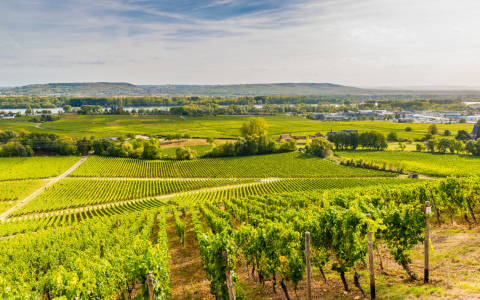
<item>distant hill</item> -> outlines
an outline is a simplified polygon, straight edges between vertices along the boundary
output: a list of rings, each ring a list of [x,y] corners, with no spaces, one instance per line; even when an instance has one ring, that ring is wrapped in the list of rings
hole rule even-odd
[[[128,83],[119,83],[97,82],[92,83],[59,83],[39,84],[29,85],[18,87],[3,89],[1,90],[0,94],[11,95],[36,95],[40,96],[53,95],[107,95],[120,95],[133,93],[142,88]]]
[[[165,94],[182,94],[205,95],[300,95],[341,94],[357,94],[368,93],[368,91],[360,88],[351,87],[328,83],[273,83],[271,84],[247,84],[225,85],[170,85],[146,86],[152,93]]]
[[[28,85],[19,87],[0,89],[0,96],[124,96],[159,96],[163,95],[214,96],[267,96],[312,95],[343,96],[347,95],[368,96],[395,95],[399,99],[403,95],[410,99],[418,97],[425,99],[445,98],[449,99],[453,98],[474,99],[480,98],[480,91],[466,90],[445,90],[441,89],[435,90],[415,90],[407,89],[360,88],[327,83],[288,83],[254,84],[214,85],[176,85],[172,84],[166,85],[136,85],[125,83],[94,82],[92,83],[57,83]]]

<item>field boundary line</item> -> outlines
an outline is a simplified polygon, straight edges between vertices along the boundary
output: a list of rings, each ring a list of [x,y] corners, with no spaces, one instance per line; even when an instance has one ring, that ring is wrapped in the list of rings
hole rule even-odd
[[[92,152],[87,155],[83,157],[76,163],[67,170],[62,174],[55,178],[51,179],[48,183],[37,190],[25,198],[19,203],[16,204],[16,205],[0,215],[0,220],[5,220],[8,218],[11,213],[27,204],[30,201],[36,197],[49,187],[51,186],[60,180],[66,177],[77,168],[94,153]]]
[[[146,201],[155,199],[160,200],[171,198],[178,196],[183,196],[189,194],[201,193],[205,192],[209,192],[221,189],[227,189],[253,185],[257,184],[261,184],[266,182],[270,182],[277,181],[277,179],[270,179],[267,181],[259,181],[248,183],[233,185],[228,185],[216,187],[206,188],[175,193],[171,194],[155,196],[133,199],[128,200],[105,203],[94,204],[80,207],[55,210],[47,212],[37,213],[30,213],[23,216],[13,217],[10,219],[13,220],[14,219],[18,221],[26,218],[47,216],[57,214],[64,212],[80,212],[87,208],[93,208],[95,209],[117,204],[126,204],[133,203],[141,201]],[[3,221],[8,220],[6,218],[2,219]],[[169,205],[166,202],[165,205]]]

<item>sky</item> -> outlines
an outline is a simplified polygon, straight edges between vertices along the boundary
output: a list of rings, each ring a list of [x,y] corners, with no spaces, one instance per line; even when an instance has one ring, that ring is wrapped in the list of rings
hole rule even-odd
[[[385,86],[480,86],[480,17],[480,0],[281,0],[156,0],[0,0],[0,86],[15,86],[40,83],[65,82],[127,82],[135,84],[223,84],[297,82],[333,83],[354,86],[380,87]]]

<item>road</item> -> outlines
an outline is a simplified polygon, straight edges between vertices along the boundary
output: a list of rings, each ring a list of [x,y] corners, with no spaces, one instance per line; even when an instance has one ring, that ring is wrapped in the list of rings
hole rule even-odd
[[[49,187],[51,186],[60,180],[66,177],[77,168],[87,159],[91,156],[93,152],[85,156],[75,164],[62,174],[55,178],[50,180],[49,181],[48,183],[28,196],[23,200],[7,211],[0,215],[0,220],[4,220],[8,218],[11,213],[27,204],[28,202],[32,200],[40,194]]]

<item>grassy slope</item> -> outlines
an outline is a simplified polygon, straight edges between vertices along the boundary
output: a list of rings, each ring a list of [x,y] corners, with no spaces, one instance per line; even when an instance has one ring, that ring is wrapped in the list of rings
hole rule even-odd
[[[388,162],[387,167],[391,162],[395,165],[404,166],[405,170],[415,172],[437,176],[466,176],[475,175],[480,176],[480,170],[478,166],[480,162],[480,157],[463,155],[431,153],[424,152],[396,151],[363,151],[359,150],[355,151],[337,151],[334,153],[340,157],[358,160],[362,159],[365,161],[380,164]]]
[[[344,177],[365,177],[394,176],[390,173],[341,166],[324,159],[318,158],[311,155],[297,152],[288,153],[242,157],[217,158],[188,161],[152,161],[92,156],[70,175],[75,176],[132,177],[141,177],[202,178],[208,177],[227,178],[251,178],[288,177],[298,178],[305,177],[325,177],[329,178]]]
[[[100,115],[98,116],[80,116],[42,124],[40,128],[32,129],[34,123],[22,122],[16,120],[0,122],[0,130],[11,129],[19,129],[23,126],[27,127],[26,130],[52,132],[69,135],[73,137],[82,136],[94,136],[98,137],[109,136],[115,136],[128,133],[141,134],[153,134],[164,135],[170,133],[190,133],[195,137],[233,138],[239,135],[238,127],[253,116],[182,117],[176,116],[122,116]],[[279,134],[287,133],[298,135],[314,134],[318,132],[325,134],[331,130],[336,131],[348,129],[356,129],[360,132],[374,130],[387,134],[392,131],[397,133],[400,138],[405,138],[419,139],[426,134],[429,124],[409,124],[413,128],[413,132],[404,132],[406,124],[380,121],[334,122],[324,122],[309,120],[302,117],[293,117],[282,115],[263,116],[269,125],[268,133],[271,138],[278,138]],[[465,130],[469,132],[473,129],[471,124],[437,124],[438,129],[441,133],[448,128],[454,135],[459,130]]]
[[[0,158],[0,180],[11,180],[24,179],[43,178],[56,177],[64,172],[73,165],[80,160],[80,157],[74,156],[70,156],[66,157],[34,157],[24,158],[20,157],[10,158]]]

